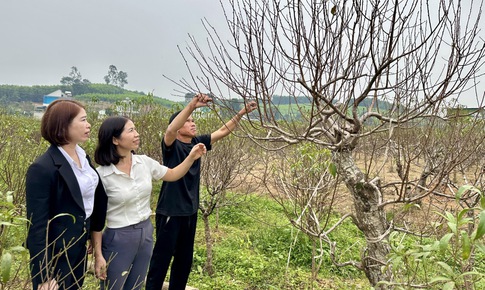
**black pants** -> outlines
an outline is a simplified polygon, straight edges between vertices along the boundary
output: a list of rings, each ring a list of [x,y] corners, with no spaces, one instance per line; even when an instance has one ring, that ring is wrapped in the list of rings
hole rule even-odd
[[[197,212],[191,216],[181,216],[169,217],[158,214],[156,216],[156,239],[150,263],[146,285],[146,290],[161,290],[171,261],[173,256],[173,260],[170,273],[169,290],[185,289],[191,269],[193,258],[193,252],[197,218]]]

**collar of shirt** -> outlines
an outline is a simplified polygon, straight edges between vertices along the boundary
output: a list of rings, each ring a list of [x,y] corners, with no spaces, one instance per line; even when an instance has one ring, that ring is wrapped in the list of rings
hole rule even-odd
[[[94,199],[95,191],[99,181],[98,177],[94,169],[90,166],[86,157],[85,151],[78,145],[76,145],[75,149],[80,161],[81,169],[63,148],[59,146],[59,149],[70,165],[77,180],[81,193],[83,201],[86,218],[90,217],[93,211],[94,207]]]
[[[86,154],[84,150],[78,145],[76,145],[75,150],[79,158],[81,164],[81,168],[78,167],[78,166],[75,162],[64,149],[60,146],[58,146],[58,148],[63,155],[69,163],[70,163],[71,167],[76,167],[80,169],[82,170],[86,170],[87,162]]]
[[[112,174],[125,175],[127,174],[123,172],[118,169],[114,164],[110,164],[109,166],[104,167],[102,175],[104,177],[111,175]],[[133,169],[135,165],[141,163],[137,156],[132,154],[132,163],[131,168]],[[100,167],[97,169],[102,168],[103,168],[103,167]]]

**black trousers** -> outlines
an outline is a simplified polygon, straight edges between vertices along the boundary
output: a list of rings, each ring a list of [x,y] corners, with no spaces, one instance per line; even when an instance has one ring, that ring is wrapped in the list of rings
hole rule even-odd
[[[193,253],[197,219],[197,213],[190,216],[180,216],[170,217],[158,214],[156,216],[156,239],[148,271],[146,286],[146,290],[161,290],[171,261],[173,256],[170,274],[169,290],[185,289],[190,272],[193,260]]]

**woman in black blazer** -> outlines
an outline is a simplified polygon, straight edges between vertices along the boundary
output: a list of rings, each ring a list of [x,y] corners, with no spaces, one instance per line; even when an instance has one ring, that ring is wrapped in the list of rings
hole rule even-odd
[[[91,126],[87,120],[86,111],[81,103],[68,99],[59,99],[49,105],[41,121],[41,134],[51,145],[46,152],[42,155],[29,167],[26,177],[26,193],[27,217],[30,221],[30,225],[27,238],[27,245],[31,258],[30,264],[32,279],[33,289],[81,289],[86,271],[87,251],[87,242],[90,236],[90,231],[102,232],[106,215],[107,197],[98,175],[84,151],[78,144],[88,140]]]

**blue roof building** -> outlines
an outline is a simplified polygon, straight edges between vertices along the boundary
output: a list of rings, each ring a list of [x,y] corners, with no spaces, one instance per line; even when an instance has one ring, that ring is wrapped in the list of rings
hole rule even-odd
[[[61,90],[57,90],[47,95],[44,95],[43,98],[43,106],[47,106],[54,101],[60,98],[65,97],[71,97],[71,96],[70,92],[66,91],[64,94]]]

